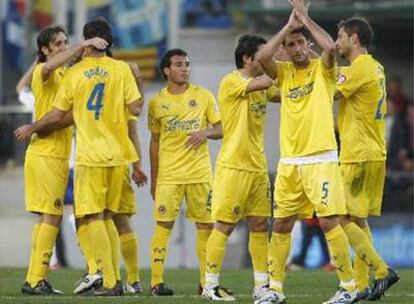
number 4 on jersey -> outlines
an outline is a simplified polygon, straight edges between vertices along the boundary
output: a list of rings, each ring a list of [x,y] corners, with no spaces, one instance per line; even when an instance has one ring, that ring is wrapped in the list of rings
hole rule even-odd
[[[88,99],[87,106],[87,110],[92,111],[94,111],[95,120],[99,120],[100,112],[100,111],[103,106],[102,101],[105,85],[104,83],[99,83],[94,86],[94,87]]]

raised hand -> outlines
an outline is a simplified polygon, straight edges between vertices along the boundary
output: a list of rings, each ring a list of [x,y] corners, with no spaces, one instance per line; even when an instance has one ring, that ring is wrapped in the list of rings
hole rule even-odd
[[[303,26],[303,24],[298,18],[293,10],[290,16],[287,24],[290,30],[294,30]]]
[[[83,41],[83,47],[87,47],[92,46],[99,50],[105,50],[109,45],[107,41],[101,38],[97,37]]]
[[[308,11],[310,4],[309,0],[305,2],[305,0],[288,0],[289,2],[293,7],[295,16],[303,23],[305,22],[305,21],[308,17]]]

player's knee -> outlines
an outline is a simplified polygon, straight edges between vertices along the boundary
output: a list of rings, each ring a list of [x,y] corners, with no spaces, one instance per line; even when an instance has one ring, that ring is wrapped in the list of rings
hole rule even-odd
[[[291,217],[289,218],[282,218],[284,219],[279,218],[275,219],[273,225],[273,230],[275,233],[279,233],[283,234],[290,233],[293,229],[294,224],[296,219],[295,217]]]
[[[234,229],[235,225],[234,223],[227,223],[219,221],[217,221],[214,225],[214,229],[216,229],[224,234],[228,236],[231,234]]]
[[[59,227],[61,223],[62,219],[62,215],[56,215],[48,214],[44,214],[42,218],[42,220],[43,222],[56,227]]]
[[[319,218],[319,223],[321,228],[324,233],[326,233],[333,229],[340,224],[339,216],[335,215],[334,216],[322,217]]]
[[[247,219],[250,232],[264,232],[268,231],[269,224],[268,223],[268,218],[266,217],[256,217]]]
[[[157,221],[157,225],[158,225],[166,229],[172,229],[174,224],[174,221],[165,222]]]
[[[121,215],[117,214],[119,215],[115,215],[113,219],[119,235],[122,235],[127,234],[132,232],[132,229],[130,225],[130,220],[129,216],[125,215]]]
[[[212,230],[214,228],[214,224],[210,223],[195,223],[197,229],[200,230]]]
[[[368,226],[367,219],[365,218],[361,218],[353,216],[352,215],[351,219],[353,222],[361,228],[366,228],[364,227]]]

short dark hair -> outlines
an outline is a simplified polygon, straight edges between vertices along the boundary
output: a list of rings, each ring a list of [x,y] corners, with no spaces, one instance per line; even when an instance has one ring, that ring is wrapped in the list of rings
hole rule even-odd
[[[93,20],[86,23],[83,29],[83,35],[85,40],[90,39],[97,37],[101,38],[107,41],[108,45],[107,49],[103,50],[101,50],[107,52],[110,47],[112,46],[113,40],[112,30],[111,27],[107,21],[103,18],[99,18],[94,20]]]
[[[164,70],[164,68],[169,67],[170,67],[171,63],[171,58],[174,56],[188,56],[188,55],[184,50],[177,48],[173,49],[167,50],[161,58],[159,66],[160,72],[164,79],[167,80],[167,75],[165,75]]]
[[[374,36],[373,30],[371,26],[367,20],[363,18],[354,17],[341,21],[338,25],[338,30],[342,28],[344,29],[348,36],[355,34],[358,36],[361,46],[368,48],[371,46]]]
[[[311,39],[310,38],[311,36],[309,31],[304,27],[299,27],[288,33],[290,34],[287,35],[296,34],[300,34],[304,36],[307,41]],[[285,46],[285,40],[283,40],[282,44]]]
[[[50,43],[54,42],[56,40],[56,36],[61,32],[65,34],[67,37],[67,34],[63,27],[59,25],[57,25],[53,26],[47,27],[40,31],[40,32],[37,38],[37,43],[38,49],[37,53],[39,62],[46,62],[47,59],[45,54],[43,53],[42,48],[42,47],[46,47],[48,48]]]
[[[235,55],[235,63],[237,68],[239,69],[244,67],[243,56],[245,55],[253,59],[260,45],[265,44],[266,44],[267,41],[262,37],[255,35],[248,34],[244,34],[238,39],[238,43],[236,47],[234,55]]]

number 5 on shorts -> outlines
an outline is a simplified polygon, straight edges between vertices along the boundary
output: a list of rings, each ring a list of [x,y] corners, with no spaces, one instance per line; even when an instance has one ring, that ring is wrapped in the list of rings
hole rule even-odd
[[[329,182],[323,182],[322,185],[322,190],[323,196],[320,198],[323,200],[327,199],[329,191],[328,186],[329,186]]]
[[[105,85],[104,83],[99,83],[94,86],[94,87],[88,99],[87,104],[87,110],[92,111],[94,111],[95,120],[99,120],[100,112],[100,111],[103,106],[102,101]],[[96,103],[94,103],[94,102],[96,98]]]

